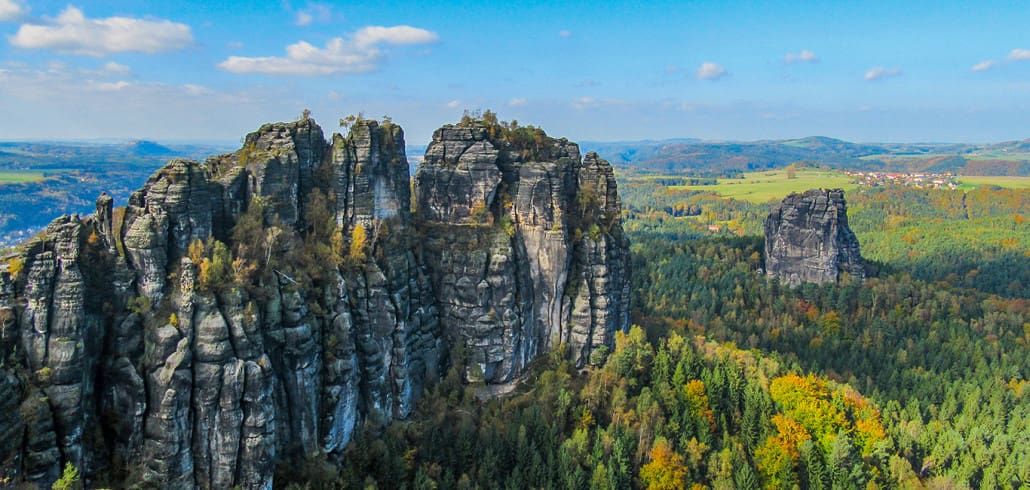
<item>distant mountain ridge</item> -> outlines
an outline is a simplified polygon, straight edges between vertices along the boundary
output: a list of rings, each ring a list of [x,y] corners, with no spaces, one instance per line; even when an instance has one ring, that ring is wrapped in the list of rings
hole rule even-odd
[[[871,171],[910,172],[952,172],[965,175],[1030,175],[1030,139],[986,144],[926,143],[856,143],[824,136],[811,136],[798,139],[746,141],[705,141],[693,139],[607,143],[587,142],[584,147],[599,154],[618,168],[654,173],[673,173],[709,176],[716,176],[763,169],[781,168],[798,161],[813,165]]]
[[[178,152],[168,147],[152,141],[144,140],[135,140],[126,144],[126,149],[129,153],[140,156],[168,156],[177,154]]]
[[[696,138],[582,143],[583,150],[596,152],[622,172],[710,177],[732,175],[751,170],[780,168],[799,161],[815,166],[872,171],[901,172],[952,172],[962,175],[993,175],[1030,176],[1030,139],[986,144],[922,143],[856,143],[825,136],[811,136],[797,139],[746,141],[704,141]],[[19,241],[62,213],[90,213],[96,193],[105,190],[121,205],[131,190],[143,184],[148,176],[172,157],[197,159],[234,150],[233,145],[221,143],[161,142],[142,139],[130,141],[79,142],[70,141],[0,142],[0,173],[39,173],[45,180],[0,184],[0,248]],[[427,148],[424,143],[407,146],[408,169],[413,175]]]
[[[149,140],[136,140],[127,142],[66,142],[46,141],[24,142],[0,142],[0,248],[19,242],[34,233],[61,214],[92,213],[95,197],[104,190],[122,206],[131,191],[143,185],[149,175],[174,156],[197,159],[231,150],[230,146],[218,144],[178,143],[160,143]],[[19,177],[5,182],[4,175]]]
[[[0,171],[29,169],[36,170],[58,169],[67,170],[93,170],[97,165],[150,163],[154,165],[147,173],[162,165],[168,156],[179,156],[191,158],[201,158],[217,153],[229,151],[234,146],[223,144],[163,143],[143,139],[124,142],[104,142],[100,143],[65,141],[0,141]],[[144,161],[153,158],[152,162]]]

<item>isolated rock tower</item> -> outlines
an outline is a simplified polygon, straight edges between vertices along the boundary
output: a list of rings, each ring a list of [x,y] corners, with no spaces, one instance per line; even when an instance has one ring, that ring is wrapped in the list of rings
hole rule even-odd
[[[764,252],[766,273],[794,286],[804,282],[822,283],[836,281],[842,272],[861,278],[866,277],[857,238],[848,225],[843,189],[813,189],[800,194],[793,193],[788,196],[770,213],[765,222],[765,247]]]

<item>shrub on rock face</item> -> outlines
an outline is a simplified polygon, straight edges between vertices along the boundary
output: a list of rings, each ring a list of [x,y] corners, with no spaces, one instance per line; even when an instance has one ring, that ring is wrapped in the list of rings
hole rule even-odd
[[[79,490],[83,488],[78,468],[77,468],[70,462],[65,465],[62,476],[53,484],[52,489],[55,490]]]
[[[152,311],[153,305],[152,301],[147,296],[138,296],[128,300],[127,305],[130,311],[139,315],[144,315],[148,314]]]
[[[8,273],[11,275],[12,279],[17,280],[21,271],[23,270],[24,266],[24,262],[22,258],[17,256],[10,259],[7,264],[8,268]]]
[[[595,349],[594,349],[590,356],[589,360],[591,365],[596,366],[603,366],[608,356],[609,352],[609,348],[606,346],[601,346]]]
[[[351,239],[348,256],[352,262],[356,263],[365,259],[366,255],[365,251],[367,243],[367,232],[364,226],[360,224],[356,224],[352,230]]]
[[[211,248],[210,257],[204,257],[200,263],[198,281],[201,290],[212,291],[220,290],[225,288],[230,284],[232,277],[231,273],[233,260],[228,247],[223,243],[217,240],[212,239],[208,246],[204,249]]]

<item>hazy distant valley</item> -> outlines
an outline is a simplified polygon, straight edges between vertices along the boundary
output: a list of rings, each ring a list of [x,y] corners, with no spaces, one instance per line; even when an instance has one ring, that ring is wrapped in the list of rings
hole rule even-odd
[[[152,173],[173,157],[201,158],[228,150],[229,146],[209,145],[162,145],[148,141],[135,141],[127,143],[108,143],[12,142],[0,143],[0,247],[9,246],[26,239],[62,213],[92,213],[96,196],[105,191],[123,206],[130,192],[140,187]]]

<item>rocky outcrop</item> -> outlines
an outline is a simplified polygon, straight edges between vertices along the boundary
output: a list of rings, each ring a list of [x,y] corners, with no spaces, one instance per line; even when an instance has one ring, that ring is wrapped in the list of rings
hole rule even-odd
[[[538,130],[471,123],[437,130],[415,177],[416,211],[426,238],[424,245],[438,303],[442,328],[449,341],[465,345],[470,359],[469,375],[493,383],[506,383],[518,376],[535,356],[564,344],[570,348],[578,365],[582,365],[594,347],[611,344],[615,330],[628,328],[628,249],[621,227],[621,211],[611,166],[592,153],[581,159],[578,145],[563,139],[551,139]]]
[[[470,376],[501,384],[519,376],[532,358],[565,343],[579,363],[628,324],[628,254],[611,167],[591,153],[581,160],[577,145],[538,134],[532,149],[513,144],[492,125],[478,123],[438,130],[416,181],[415,213],[402,129],[393,123],[357,120],[346,136],[337,134],[328,141],[312,119],[265,125],[247,136],[240,151],[202,161],[174,160],[155,173],[121,213],[107,194],[99,197],[94,217],[62,217],[0,269],[0,480],[50,486],[67,462],[79,468],[89,483],[131,482],[160,488],[271,488],[276,465],[322,453],[338,459],[360,424],[380,425],[410,415],[420,394],[450,363],[467,362]]]
[[[765,248],[764,253],[766,273],[794,286],[804,282],[822,283],[836,281],[841,273],[847,273],[854,277],[865,278],[865,273],[856,236],[848,226],[846,205],[843,189],[809,190],[802,194],[793,193],[787,197],[770,213],[765,222]]]

